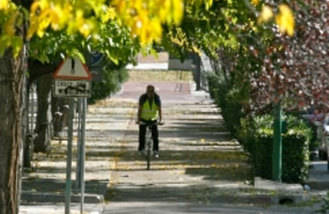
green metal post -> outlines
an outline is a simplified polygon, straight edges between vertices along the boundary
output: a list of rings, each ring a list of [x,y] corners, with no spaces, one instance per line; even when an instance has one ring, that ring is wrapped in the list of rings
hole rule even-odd
[[[70,111],[69,116],[68,135],[67,146],[67,150],[66,173],[66,177],[65,196],[65,214],[70,214],[71,194],[71,181],[72,161],[72,150],[73,130],[73,124],[74,112],[73,107],[74,109],[74,103],[73,98],[70,99],[69,111]]]
[[[280,103],[279,103],[275,105],[274,110],[274,138],[273,145],[272,164],[272,176],[273,180],[281,182],[282,170],[282,137],[281,135],[282,131],[282,127],[281,108]]]

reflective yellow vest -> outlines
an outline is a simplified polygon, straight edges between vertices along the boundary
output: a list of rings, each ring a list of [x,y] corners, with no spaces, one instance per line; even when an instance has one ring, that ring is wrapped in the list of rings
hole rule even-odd
[[[149,101],[150,100],[146,100],[142,106],[141,119],[146,120],[157,120],[159,115],[159,107],[155,104],[154,100],[151,107]]]

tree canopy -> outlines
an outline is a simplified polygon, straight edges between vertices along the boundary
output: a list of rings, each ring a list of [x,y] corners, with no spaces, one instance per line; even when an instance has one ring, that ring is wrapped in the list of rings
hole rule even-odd
[[[160,39],[162,34],[162,24],[178,24],[183,14],[183,0],[174,1],[170,0],[158,1],[142,1],[138,0],[130,1],[115,1],[95,0],[79,0],[75,1],[57,0],[37,0],[33,1],[30,7],[26,8],[22,5],[16,4],[9,0],[0,0],[0,26],[2,30],[0,33],[0,40],[2,45],[0,47],[1,56],[8,47],[12,47],[16,56],[23,46],[24,41],[30,41],[35,34],[40,38],[49,36],[48,32],[57,31],[74,36],[79,35],[83,36],[85,40],[95,41],[99,41],[104,38],[104,29],[108,23],[115,23],[120,28],[128,28],[132,38],[137,38],[142,45],[146,45]],[[16,25],[21,25],[27,19],[29,24],[27,33],[24,39],[16,35]],[[117,42],[112,38],[123,36],[120,31],[118,36],[111,34],[105,36],[112,39],[112,43]]]
[[[250,1],[214,1],[211,7],[207,10],[200,8],[196,10],[187,8],[181,26],[172,26],[164,43],[169,46],[178,54],[183,54],[187,51],[205,51],[208,56],[212,57],[214,62],[223,63],[223,70],[226,76],[236,89],[234,93],[238,92],[245,107],[253,112],[261,112],[270,105],[280,102],[286,110],[295,110],[305,109],[311,106],[328,106],[328,90],[326,82],[328,81],[328,52],[329,48],[328,23],[328,2],[312,0],[304,1],[294,0],[277,2],[268,0],[260,1],[256,0]]]
[[[40,38],[46,37],[49,38],[49,32],[55,31],[74,36],[78,35],[83,36],[85,40],[103,42],[105,26],[109,23],[115,24],[119,28],[127,28],[132,39],[137,39],[142,46],[148,45],[155,41],[159,42],[162,38],[164,25],[171,26],[178,26],[183,18],[183,13],[185,17],[182,25],[185,29],[190,28],[189,30],[203,28],[202,32],[207,32],[208,36],[218,33],[215,29],[211,29],[215,17],[224,22],[221,31],[221,35],[234,38],[234,32],[227,31],[229,25],[239,25],[238,21],[240,14],[251,15],[250,11],[254,12],[256,7],[263,8],[260,13],[259,18],[260,22],[271,20],[273,13],[271,7],[261,4],[259,0],[253,0],[249,2],[248,0],[240,1],[229,0],[225,1],[211,0],[193,0],[187,1],[179,0],[175,1],[171,0],[138,0],[126,1],[116,0],[112,1],[100,0],[78,0],[74,1],[56,0],[33,0],[27,8],[10,0],[0,0],[0,26],[2,30],[0,33],[0,55],[2,55],[5,49],[9,47],[13,48],[15,54],[18,54],[23,45],[24,41],[33,41],[33,37],[36,35]],[[278,13],[275,18],[276,22],[283,33],[293,34],[293,20],[291,12],[288,6],[284,4],[280,4]],[[15,35],[16,30],[15,26],[21,24],[27,20],[29,24],[28,31],[24,38]],[[119,37],[123,34],[120,31],[117,35],[106,35],[107,38]],[[198,35],[204,37],[199,41],[206,41],[207,36]],[[109,57],[115,60],[115,56],[107,53]],[[249,23],[249,20],[246,16],[243,21]],[[77,38],[70,38],[74,44]],[[41,54],[41,59],[45,60],[45,56]],[[207,22],[205,26],[198,25]],[[76,50],[73,50],[73,54],[77,54]],[[198,24],[193,27],[192,24]],[[71,50],[68,54],[72,54]],[[223,32],[223,27],[226,28]]]

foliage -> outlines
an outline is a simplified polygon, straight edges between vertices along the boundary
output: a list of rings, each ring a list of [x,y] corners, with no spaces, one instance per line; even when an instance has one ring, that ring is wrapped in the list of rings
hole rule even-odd
[[[50,30],[44,33],[43,38],[41,39],[35,36],[31,39],[29,51],[29,57],[37,59],[43,63],[53,62],[57,62],[57,64],[67,56],[76,56],[83,59],[93,73],[94,78],[98,79],[92,82],[92,92],[91,97],[88,101],[92,102],[104,98],[117,91],[121,83],[126,79],[127,73],[122,68],[127,64],[134,61],[137,54],[141,47],[140,46],[137,39],[132,39],[127,28],[121,26],[117,23],[113,21],[110,21],[106,24],[99,26],[98,37],[91,37],[87,39],[83,36],[79,34],[69,35],[63,32]],[[34,72],[34,70],[29,72]]]
[[[247,0],[239,1],[223,0],[215,0],[209,8],[205,7],[195,8],[196,5],[186,4],[184,17],[180,26],[171,26],[167,29],[168,33],[163,40],[163,45],[175,55],[183,57],[187,55],[186,52],[193,52],[200,53],[201,50],[207,53],[207,55],[218,59],[216,53],[218,49],[224,47],[228,48],[238,49],[241,43],[246,44],[240,40],[253,38],[250,33],[259,31],[264,22],[269,22],[275,19],[275,23],[279,28],[282,36],[288,33],[291,37],[294,32],[294,21],[293,14],[289,7],[285,4],[275,3],[271,5],[266,4],[262,1],[254,0],[250,2]],[[270,16],[261,9],[265,8],[270,12]]]
[[[114,65],[113,63],[107,62],[102,68],[102,69],[98,74],[99,77],[95,80],[92,81],[91,93],[91,97],[88,99],[88,103],[94,103],[98,100],[103,99],[118,91],[121,87],[121,83],[128,79],[128,72],[124,67],[125,63],[124,65]]]
[[[257,1],[259,0],[245,1],[214,1],[209,10],[200,8],[196,11],[194,7],[186,6],[185,13],[181,26],[172,26],[168,29],[168,33],[163,42],[165,46],[169,48],[174,55],[187,56],[186,52],[198,52],[203,51],[215,61],[221,61],[221,56],[234,52],[237,57],[232,58],[230,73],[243,73],[244,79],[237,80],[247,82],[250,86],[251,99],[248,106],[244,106],[248,112],[259,112],[268,111],[267,107],[273,103],[281,102],[283,109],[288,110],[306,108],[313,106],[328,105],[328,72],[329,68],[327,61],[328,57],[329,41],[328,31],[329,3],[325,1],[310,0],[306,1],[294,0],[276,2],[271,0]]]
[[[44,63],[57,62],[69,56],[78,57],[85,62],[86,52],[92,52],[96,51],[106,56],[115,65],[121,65],[136,61],[135,57],[138,52],[150,53],[150,44],[161,39],[163,25],[175,25],[179,24],[183,14],[183,0],[175,1],[170,0],[160,1],[156,0],[132,1],[111,1],[99,0],[87,1],[83,0],[73,1],[37,0],[19,3],[16,4],[9,0],[1,0],[0,7],[0,29],[4,29],[0,32],[0,57],[6,49],[12,47],[16,57],[24,44],[28,43],[29,56]],[[23,38],[15,36],[17,27],[28,22],[27,31]],[[212,4],[212,0],[195,0],[188,3],[200,6],[205,5],[208,7]]]
[[[242,107],[246,105],[245,100],[249,99],[247,84],[243,89],[241,82],[236,81],[241,78],[234,75],[230,76],[226,75],[222,68],[217,75],[213,74],[209,76],[209,84],[210,94],[217,104],[221,109],[221,113],[229,130],[238,140],[244,148],[250,154],[256,175],[271,179],[272,177],[272,156],[273,134],[273,119],[272,115],[254,116],[249,115],[244,112]],[[289,115],[284,117],[287,127],[287,132],[282,135],[283,139],[283,154],[282,179],[286,182],[303,182],[306,178],[308,174],[308,169],[306,163],[309,156],[309,146],[313,132],[307,125],[304,120]]]
[[[236,87],[241,90],[245,87],[245,96],[235,96],[235,103],[240,103],[242,108],[228,114],[234,116],[247,114],[252,118],[266,113],[271,114],[273,104],[280,102],[285,111],[300,111],[312,106],[316,107],[328,105],[328,72],[329,68],[327,62],[328,56],[327,52],[329,44],[327,14],[328,3],[315,1],[286,1],[293,7],[296,18],[293,37],[283,36],[280,29],[274,23],[273,15],[269,15],[269,23],[257,26],[252,23],[238,26],[233,25],[238,33],[235,42],[227,43],[226,49],[221,45],[215,49],[212,60],[214,64],[218,64],[219,70],[225,78],[226,87],[214,87],[215,83],[210,84],[210,91],[217,90],[218,96],[227,96],[227,90]],[[273,139],[272,138],[272,122],[264,120],[264,124],[250,121],[240,124],[240,120],[231,119],[225,123],[233,123],[240,130],[237,134],[233,128],[233,133],[250,153],[253,157],[256,173],[266,172],[264,176],[271,178],[271,161]],[[305,163],[308,157],[307,147],[314,147],[314,137],[311,145],[309,139],[297,132],[291,136],[283,135],[284,148],[290,147],[289,151],[300,151],[298,156],[296,152],[283,155],[283,180],[291,182],[304,180],[307,174]],[[268,129],[261,129],[264,133],[257,138],[252,134],[248,134],[248,129],[257,130],[260,125],[268,124]],[[286,155],[300,164],[288,166],[290,162],[285,160]],[[272,8],[276,5],[272,2],[266,1]],[[264,12],[260,9],[263,18],[267,19]],[[256,9],[265,7],[262,2]],[[292,169],[287,176],[285,169]],[[257,23],[263,22],[258,15]],[[292,30],[286,29],[286,33]],[[238,76],[241,78],[229,78]],[[223,118],[229,118],[226,114]],[[263,163],[269,163],[265,167]],[[228,112],[222,110],[224,114]],[[240,131],[245,129],[245,133]]]
[[[323,199],[323,204],[322,204],[320,209],[316,211],[316,213],[320,213],[325,214],[328,212],[329,208],[329,193],[328,191],[326,195]]]
[[[256,35],[260,41],[249,44],[250,57],[258,60],[258,69],[254,71],[250,69],[250,84],[252,88],[252,98],[251,107],[255,112],[272,103],[280,102],[285,110],[305,109],[311,106],[318,108],[323,105],[328,109],[328,72],[328,54],[329,44],[328,11],[329,3],[318,1],[310,0],[308,1],[290,1],[296,17],[295,21],[296,23],[295,34],[292,38],[279,36],[277,33],[279,29],[270,26],[266,27]],[[267,36],[269,32],[274,32],[273,36]]]
[[[23,41],[21,37],[16,35],[16,31],[15,26],[17,25],[21,25],[23,24],[24,16],[23,10],[22,8],[17,6],[13,3],[6,0],[1,0],[0,3],[0,56],[2,56],[7,48],[12,47],[15,54],[17,56],[23,45]]]
[[[92,52],[96,51],[103,54],[105,56],[115,64],[122,62],[126,62],[126,63],[134,61],[134,56],[138,53],[140,46],[137,40],[130,37],[130,34],[127,28],[120,26],[116,21],[109,21],[107,24],[99,25],[98,34],[96,37],[90,37],[86,39],[85,37],[79,34],[68,35],[61,31],[56,31],[50,30],[44,33],[42,39],[36,36],[33,37],[30,42],[30,57],[35,58],[42,62],[54,61],[54,59],[60,60],[68,56],[76,56],[85,61],[85,57],[88,56],[88,52]]]
[[[223,77],[217,76],[213,74],[208,77],[208,81],[210,90],[210,94],[220,108],[221,109],[221,113],[225,121],[227,127],[233,135],[240,129],[240,119],[242,118],[243,114],[241,110],[242,106],[238,97],[239,97],[242,91],[235,87],[223,81]]]
[[[308,175],[308,167],[307,162],[309,157],[308,146],[313,133],[311,131],[304,122],[304,121],[293,116],[289,115],[284,117],[287,124],[287,132],[282,135],[282,181],[290,183],[299,182],[304,182]],[[245,118],[242,120],[241,129],[239,136],[242,140],[245,150],[249,152],[253,162],[255,175],[270,179],[272,178],[272,166],[273,132],[273,118],[270,114],[262,116]]]
[[[0,33],[1,48],[0,51],[1,56],[6,48],[13,47],[16,57],[22,47],[25,41],[29,40],[36,34],[40,39],[49,31],[59,31],[67,35],[81,35],[86,39],[92,38],[96,39],[100,37],[99,34],[103,26],[110,22],[115,22],[121,27],[129,29],[130,36],[133,38],[138,38],[140,43],[144,46],[160,40],[162,35],[162,26],[165,24],[170,25],[175,24],[179,24],[182,18],[184,6],[183,0],[171,1],[173,0],[142,0],[124,1],[116,0],[112,1],[100,0],[79,0],[75,1],[55,0],[36,0],[32,1],[31,5],[22,5],[26,2],[22,2],[16,5],[12,0],[0,0],[0,29],[4,29]],[[16,27],[22,25],[27,19],[29,24],[25,38],[16,37]],[[212,0],[195,0],[190,3],[200,5],[204,4],[210,6]]]

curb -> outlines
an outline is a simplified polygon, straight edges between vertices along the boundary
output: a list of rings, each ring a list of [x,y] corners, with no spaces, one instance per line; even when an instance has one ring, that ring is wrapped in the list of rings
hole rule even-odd
[[[21,205],[19,209],[19,214],[52,214],[65,213],[65,208],[64,204],[56,204],[52,205],[46,204],[47,205],[40,204],[36,204],[38,205]],[[104,210],[104,207],[100,205],[86,204],[84,207],[83,213],[86,214],[102,214]],[[74,203],[76,204],[71,203],[70,209],[70,213],[73,214],[79,214],[81,213],[81,209],[80,204]]]
[[[329,190],[329,181],[323,181],[313,180],[309,180],[308,182],[307,180],[305,184],[309,186],[312,190],[325,190],[325,189]]]
[[[50,202],[57,203],[65,202],[65,197],[64,193],[41,193],[29,192],[23,191],[21,196],[21,200],[23,204],[33,203],[37,202],[42,203]],[[84,197],[84,203],[95,204],[102,203],[104,202],[104,198],[102,195],[92,194],[85,194]],[[75,203],[79,203],[80,201],[80,194],[72,194],[71,197],[71,202]]]

